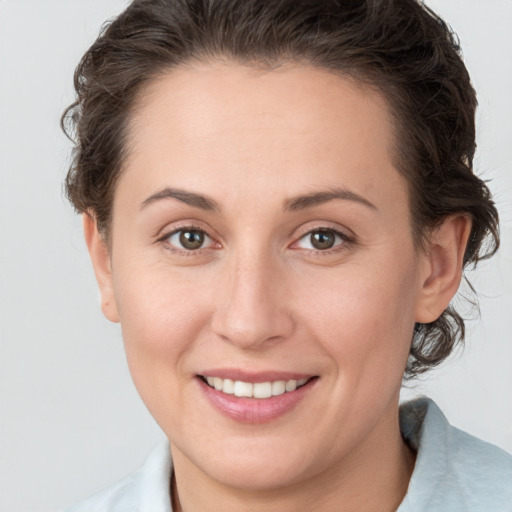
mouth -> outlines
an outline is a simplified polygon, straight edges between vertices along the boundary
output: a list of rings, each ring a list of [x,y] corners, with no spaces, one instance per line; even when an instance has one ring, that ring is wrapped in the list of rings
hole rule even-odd
[[[209,387],[227,395],[232,395],[236,397],[243,398],[266,399],[294,392],[311,382],[315,377],[298,379],[280,380],[276,380],[261,382],[247,382],[240,380],[236,380],[214,376],[201,375],[197,376]]]
[[[226,417],[239,423],[252,424],[259,424],[271,422],[292,413],[302,402],[309,403],[306,399],[317,386],[320,376],[301,373],[269,370],[254,372],[226,368],[206,370],[196,375],[196,380],[203,395],[212,407]]]

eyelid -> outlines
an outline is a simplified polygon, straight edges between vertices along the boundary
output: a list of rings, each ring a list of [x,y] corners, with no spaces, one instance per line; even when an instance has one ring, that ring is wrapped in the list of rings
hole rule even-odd
[[[160,230],[155,242],[165,244],[166,249],[179,254],[183,254],[188,256],[201,253],[202,251],[214,248],[215,244],[219,244],[215,237],[212,236],[207,229],[198,225],[198,223],[191,221],[187,222],[185,221],[175,225]],[[188,231],[197,231],[203,233],[205,237],[211,241],[208,244],[197,249],[187,249],[170,243],[169,240],[172,236],[183,231]]]
[[[300,228],[299,229],[290,248],[317,254],[327,255],[346,248],[355,242],[355,236],[351,231],[347,234],[348,229],[344,229],[337,226],[335,227],[329,224],[321,223],[322,224],[313,225],[309,224]],[[302,240],[313,233],[322,231],[331,232],[341,241],[335,244],[334,246],[328,249],[302,248],[297,246],[301,240]]]
[[[203,222],[191,218],[191,219],[178,220],[176,221],[166,223],[164,226],[155,231],[153,236],[156,241],[163,239],[178,231],[187,229],[200,231],[209,234],[210,230],[208,226],[205,226]]]
[[[320,231],[330,231],[334,232],[338,234],[343,238],[347,240],[355,240],[356,236],[351,230],[343,226],[327,221],[320,221],[316,222],[309,222],[303,225],[296,229],[293,238],[297,240],[313,232]]]

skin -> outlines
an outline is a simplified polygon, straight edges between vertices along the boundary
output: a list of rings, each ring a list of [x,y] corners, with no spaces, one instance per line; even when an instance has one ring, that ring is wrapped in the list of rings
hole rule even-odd
[[[121,323],[130,371],[141,397],[170,440],[176,477],[174,505],[176,510],[373,511],[395,510],[405,494],[415,458],[401,440],[398,423],[399,390],[415,322],[431,322],[441,314],[458,288],[470,221],[463,215],[449,217],[430,237],[427,251],[414,247],[406,183],[393,165],[393,128],[385,99],[348,79],[314,67],[285,65],[270,72],[228,63],[214,62],[179,68],[156,79],[143,92],[131,119],[129,152],[114,198],[110,249],[96,229],[93,214],[84,216],[85,234],[101,292],[103,313],[112,321]],[[241,424],[216,410],[199,389],[197,375],[207,369],[228,367],[250,372],[272,370],[298,372],[319,377],[308,393],[292,410],[274,420],[260,424]],[[165,236],[191,225],[207,232],[206,244],[198,251],[179,248],[179,235]],[[215,203],[214,209],[188,204],[190,196],[147,199],[169,187],[198,194]],[[351,193],[345,196],[290,209],[290,199],[336,189]],[[322,228],[341,232],[330,250],[315,250],[307,233]]]

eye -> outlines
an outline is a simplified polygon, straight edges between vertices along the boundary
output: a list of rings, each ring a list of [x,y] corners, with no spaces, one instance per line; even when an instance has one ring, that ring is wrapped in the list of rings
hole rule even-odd
[[[324,251],[340,245],[346,241],[346,237],[342,234],[332,229],[323,228],[311,231],[301,238],[297,243],[298,246],[303,249]]]
[[[171,233],[166,239],[168,243],[176,248],[191,251],[197,250],[202,248],[206,245],[210,245],[213,241],[205,232],[199,229],[189,228],[184,228]]]

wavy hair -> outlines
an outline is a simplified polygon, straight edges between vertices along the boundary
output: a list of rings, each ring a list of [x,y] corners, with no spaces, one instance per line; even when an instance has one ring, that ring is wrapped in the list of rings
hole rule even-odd
[[[75,143],[72,161],[65,184],[68,197],[78,212],[93,211],[99,228],[108,238],[114,190],[126,155],[127,127],[136,99],[148,82],[176,67],[193,60],[208,61],[220,58],[239,63],[270,67],[286,62],[301,62],[338,72],[380,91],[387,100],[393,117],[395,133],[395,166],[408,182],[413,234],[417,246],[422,246],[430,231],[451,214],[463,212],[472,218],[472,230],[464,258],[464,268],[494,254],[499,244],[498,215],[486,184],[473,173],[476,96],[462,58],[458,40],[444,21],[417,0],[135,0],[116,18],[104,26],[98,38],[84,55],[75,72],[76,100],[62,116],[62,126]],[[464,319],[451,305],[433,323],[416,325],[405,375],[410,378],[440,363],[451,353],[455,345],[464,340]]]

